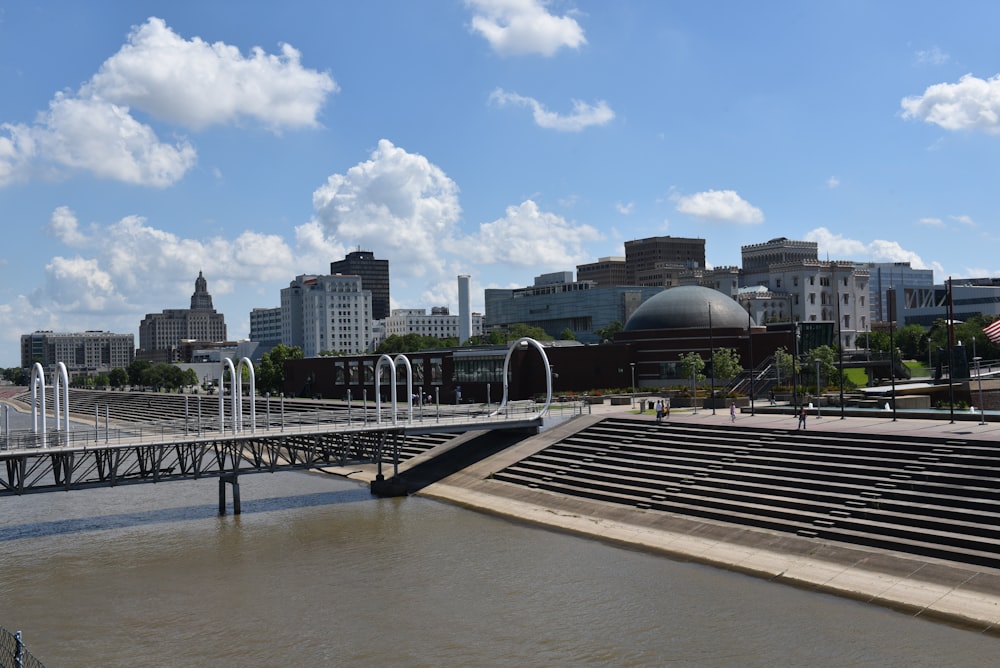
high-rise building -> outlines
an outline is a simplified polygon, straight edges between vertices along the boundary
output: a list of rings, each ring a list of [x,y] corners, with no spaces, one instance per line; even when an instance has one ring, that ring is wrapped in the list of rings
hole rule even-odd
[[[895,290],[896,297],[905,300],[901,303],[900,312],[903,304],[910,308],[915,308],[919,305],[923,306],[918,298],[912,298],[914,291],[927,291],[934,286],[933,269],[913,269],[908,262],[868,262],[857,265],[868,270],[871,278],[870,285],[870,293],[871,319],[876,322],[889,322],[890,316],[887,295],[888,290]]]
[[[741,247],[742,264],[741,268],[744,275],[744,284],[749,285],[759,282],[755,275],[767,275],[770,265],[811,260],[818,260],[818,242],[790,240],[784,237],[778,237],[763,243],[746,245]]]
[[[140,324],[139,331],[139,350],[136,357],[147,360],[173,362],[179,359],[178,353],[182,341],[189,340],[208,342],[218,342],[225,341],[227,337],[224,315],[215,311],[203,272],[199,272],[191,299],[189,309],[169,309],[157,314],[147,314]]]
[[[21,367],[26,370],[38,362],[47,370],[54,369],[57,362],[62,362],[70,374],[86,373],[91,374],[105,372],[115,368],[127,368],[135,358],[134,334],[117,334],[99,331],[88,331],[80,333],[57,333],[50,331],[37,331],[21,336]]]
[[[267,345],[275,345],[281,342],[282,326],[281,307],[273,308],[253,308],[250,314],[250,340]]]
[[[373,252],[359,250],[347,254],[343,260],[331,262],[330,273],[334,275],[339,274],[360,276],[362,283],[362,289],[371,292],[372,308],[372,319],[379,320],[387,318],[390,314],[390,284],[389,261],[375,259]]]
[[[627,284],[626,257],[603,257],[592,263],[577,265],[577,275],[576,279],[578,282],[591,281],[598,287],[622,286]]]
[[[305,357],[314,357],[325,351],[352,354],[367,353],[372,343],[372,329],[371,292],[362,288],[362,277],[351,275],[300,275],[286,288],[281,291],[281,301],[282,343],[301,348]]]
[[[660,236],[629,241],[625,241],[626,281],[629,286],[671,287],[679,285],[680,273],[684,270],[705,268],[705,239]]]

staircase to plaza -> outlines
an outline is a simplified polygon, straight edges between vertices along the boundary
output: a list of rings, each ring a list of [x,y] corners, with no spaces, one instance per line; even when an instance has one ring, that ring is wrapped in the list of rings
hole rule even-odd
[[[565,438],[494,474],[497,480],[561,494],[632,506],[646,511],[670,513],[844,543],[1000,569],[1000,457],[990,442],[971,440],[746,428],[738,425],[661,424],[626,418],[608,418]]]

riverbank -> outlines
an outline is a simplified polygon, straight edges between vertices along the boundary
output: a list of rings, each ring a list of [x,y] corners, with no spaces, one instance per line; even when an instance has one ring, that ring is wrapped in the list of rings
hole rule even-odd
[[[774,581],[892,608],[907,614],[967,627],[990,635],[1000,635],[1000,571],[939,560],[858,547],[792,535],[616,505],[537,490],[492,479],[491,474],[542,449],[613,411],[628,414],[628,407],[607,408],[561,424],[422,490],[419,494],[472,509],[643,550],[654,551],[679,560],[696,561]],[[950,436],[996,440],[1000,425],[880,418],[837,418],[832,416],[809,420],[809,429]],[[795,419],[789,415],[743,415],[737,417],[742,423],[771,428],[794,428]],[[675,412],[671,419],[706,423],[730,421],[727,411],[697,413]],[[363,480],[369,472],[358,472],[350,476]]]

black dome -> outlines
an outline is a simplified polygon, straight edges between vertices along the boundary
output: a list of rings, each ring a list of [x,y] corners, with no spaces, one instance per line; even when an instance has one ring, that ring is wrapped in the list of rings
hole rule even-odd
[[[749,324],[753,324],[747,312],[734,300],[718,291],[700,286],[680,286],[665,290],[647,300],[634,312],[624,327],[624,331],[677,329],[684,328],[708,328],[710,324],[714,328],[735,328],[746,329]],[[711,313],[711,323],[709,323],[709,309]]]

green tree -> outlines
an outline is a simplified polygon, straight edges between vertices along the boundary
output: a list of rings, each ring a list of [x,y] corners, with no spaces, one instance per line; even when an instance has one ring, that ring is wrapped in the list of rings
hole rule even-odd
[[[799,366],[796,362],[793,355],[788,352],[783,346],[775,350],[774,355],[775,364],[781,376],[781,383],[786,386],[791,386],[794,382],[793,373],[799,372]]]
[[[682,378],[690,379],[693,373],[696,381],[701,381],[707,379],[703,372],[706,365],[705,361],[699,353],[693,352],[684,353],[679,356],[679,371]]]
[[[728,348],[719,348],[714,351],[712,357],[712,364],[714,376],[717,380],[726,381],[730,380],[743,371],[743,368],[739,354],[734,349]]]
[[[257,384],[260,392],[276,394],[283,392],[285,379],[284,372],[284,364],[286,360],[303,359],[303,351],[297,347],[290,347],[283,344],[278,344],[262,356],[257,372]]]
[[[595,335],[597,335],[601,343],[609,342],[613,340],[615,335],[623,330],[624,326],[619,320],[613,320],[605,327],[594,330]]]
[[[560,334],[559,340],[574,341],[576,340],[575,332],[567,326]]]
[[[128,384],[129,378],[127,370],[123,368],[113,368],[109,374],[109,382],[111,387],[116,388],[121,388]]]
[[[830,346],[825,345],[814,348],[807,354],[803,365],[807,372],[811,372],[812,376],[815,382],[816,365],[819,361],[819,366],[820,380],[825,382],[826,385],[839,384],[840,371],[837,365],[838,359],[837,350]]]
[[[152,366],[150,362],[145,360],[134,360],[127,368],[129,384],[133,386],[139,386],[143,384],[143,376],[148,369]]]

